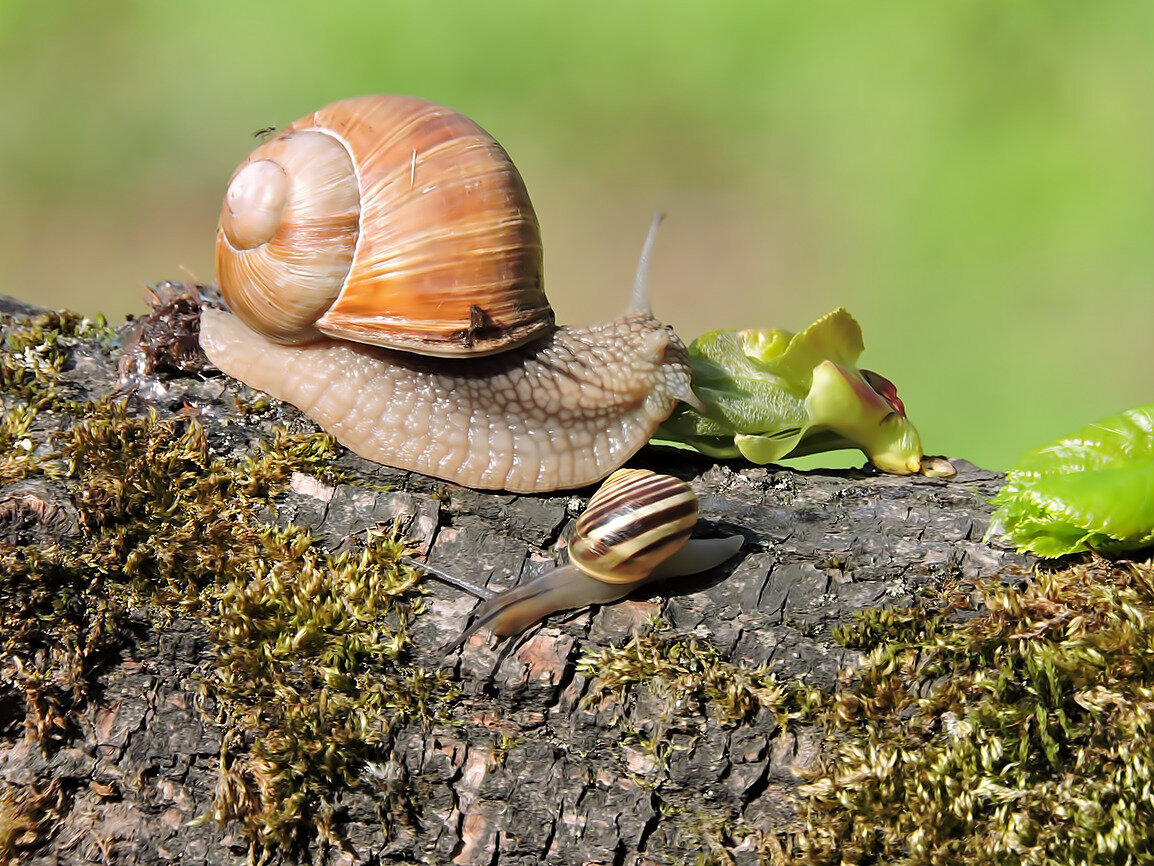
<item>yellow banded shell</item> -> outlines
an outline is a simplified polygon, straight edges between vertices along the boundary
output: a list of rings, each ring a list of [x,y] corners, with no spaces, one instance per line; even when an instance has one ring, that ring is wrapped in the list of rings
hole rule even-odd
[[[685,544],[698,518],[698,498],[687,484],[676,478],[638,469],[619,469],[610,475],[591,499],[586,510],[577,521],[570,544],[570,561],[585,573],[607,583],[630,583],[648,575],[655,567]]]

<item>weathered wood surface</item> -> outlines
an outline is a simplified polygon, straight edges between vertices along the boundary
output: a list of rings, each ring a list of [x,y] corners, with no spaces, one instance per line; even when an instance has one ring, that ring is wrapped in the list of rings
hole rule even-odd
[[[707,716],[664,732],[674,746],[660,762],[621,733],[623,711],[636,723],[658,699],[641,689],[626,709],[609,700],[585,702],[591,682],[574,668],[581,651],[619,644],[659,614],[676,634],[696,634],[734,661],[772,664],[781,677],[828,685],[852,659],[831,641],[831,628],[863,608],[905,603],[919,584],[1027,569],[1026,559],[982,541],[999,476],[960,462],[954,480],[886,476],[867,470],[800,472],[785,468],[716,464],[680,452],[652,449],[631,462],[690,480],[700,497],[705,532],[741,533],[747,542],[736,560],[702,578],[675,581],[618,604],[558,616],[520,638],[497,642],[480,633],[446,661],[461,688],[457,725],[408,726],[395,733],[390,750],[365,771],[367,785],[346,792],[336,805],[343,846],[306,851],[303,858],[336,863],[391,862],[485,864],[689,862],[707,850],[701,823],[720,818],[738,837],[763,838],[788,825],[798,768],[809,764],[820,738],[815,730],[783,731],[768,712],[734,727],[721,727]],[[100,674],[98,696],[84,708],[78,735],[48,755],[18,735],[0,739],[0,782],[52,787],[59,827],[26,863],[243,863],[249,847],[237,828],[199,819],[210,813],[222,749],[218,729],[196,703],[196,679],[212,662],[201,623],[181,618],[161,628],[141,609],[116,661]],[[345,452],[338,465],[350,473],[396,486],[386,493],[346,484],[327,489],[303,478],[276,508],[278,519],[307,526],[333,550],[369,528],[399,517],[435,564],[498,589],[548,565],[550,547],[568,529],[589,491],[553,496],[488,495],[373,465]],[[226,454],[267,433],[229,412],[235,384],[217,376],[135,372],[132,406],[169,415],[194,405],[216,451]],[[464,624],[476,600],[451,587],[430,583],[429,611],[416,621],[414,664],[439,665],[438,651]],[[21,506],[22,487],[0,491],[0,532],[68,532],[67,528],[37,524],[37,515],[68,515],[67,488],[43,486],[35,512]],[[80,348],[62,379],[80,395],[108,394],[118,387],[117,359]],[[382,824],[379,805],[404,789],[404,809]],[[761,862],[753,844],[729,852],[736,862]],[[278,417],[298,427],[309,424],[289,406]],[[495,749],[495,734],[507,734],[507,748]]]

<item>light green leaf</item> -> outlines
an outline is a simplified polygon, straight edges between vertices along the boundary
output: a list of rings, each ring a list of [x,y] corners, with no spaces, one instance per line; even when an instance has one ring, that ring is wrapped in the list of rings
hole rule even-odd
[[[858,369],[856,363],[864,347],[859,324],[843,309],[834,310],[797,335],[778,329],[719,330],[702,335],[689,346],[694,391],[707,409],[704,414],[682,405],[658,431],[657,440],[694,448],[713,457],[743,457],[760,465],[787,457],[845,448],[859,448],[882,470],[902,474],[920,471],[923,456],[917,431],[909,421],[892,384],[882,376]]]
[[[1028,452],[1008,475],[1006,484],[993,501],[997,506],[989,535],[1004,534],[1020,549],[1051,557],[1090,550],[1106,553],[1118,553],[1154,545],[1154,403],[1108,417],[1054,442]]]

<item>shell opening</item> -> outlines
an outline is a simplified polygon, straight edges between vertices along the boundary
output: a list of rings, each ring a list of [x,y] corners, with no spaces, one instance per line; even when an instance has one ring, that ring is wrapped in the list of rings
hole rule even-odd
[[[236,249],[247,250],[268,242],[278,231],[288,199],[289,179],[282,166],[269,160],[258,160],[247,165],[231,180],[226,195],[225,207],[221,220],[221,226],[228,240]]]

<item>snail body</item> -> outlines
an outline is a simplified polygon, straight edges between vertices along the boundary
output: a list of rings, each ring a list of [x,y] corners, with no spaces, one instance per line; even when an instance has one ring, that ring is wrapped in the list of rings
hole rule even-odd
[[[630,310],[615,320],[584,328],[558,328],[543,292],[539,227],[523,183],[504,150],[471,121],[446,108],[406,97],[382,96],[340,101],[299,120],[256,149],[234,174],[223,206],[217,242],[217,276],[231,312],[203,311],[200,342],[210,360],[225,373],[297,406],[351,449],[367,459],[479,488],[534,492],[582,486],[603,478],[644,445],[680,400],[696,405],[685,348],[673,331],[650,315],[644,295],[644,274],[653,233],[646,245]]]
[[[676,478],[639,469],[620,469],[610,475],[590,500],[588,506],[575,525],[569,548],[570,561],[520,585],[490,596],[477,608],[473,622],[449,648],[460,646],[477,630],[488,626],[498,637],[516,634],[556,611],[616,601],[649,582],[671,577],[696,574],[717,566],[737,553],[743,542],[742,536],[708,539],[689,538],[699,516],[698,499],[688,484]]]
[[[586,329],[557,329],[545,339],[513,351],[468,362],[418,356],[331,339],[302,346],[277,344],[223,311],[204,310],[200,342],[215,365],[253,387],[293,404],[352,450],[370,460],[479,488],[531,492],[578,487],[594,483],[637,451],[676,404],[678,393],[689,393],[689,376],[677,362],[680,346],[667,330],[650,328],[645,316],[630,316]],[[593,350],[598,364],[587,364]]]

